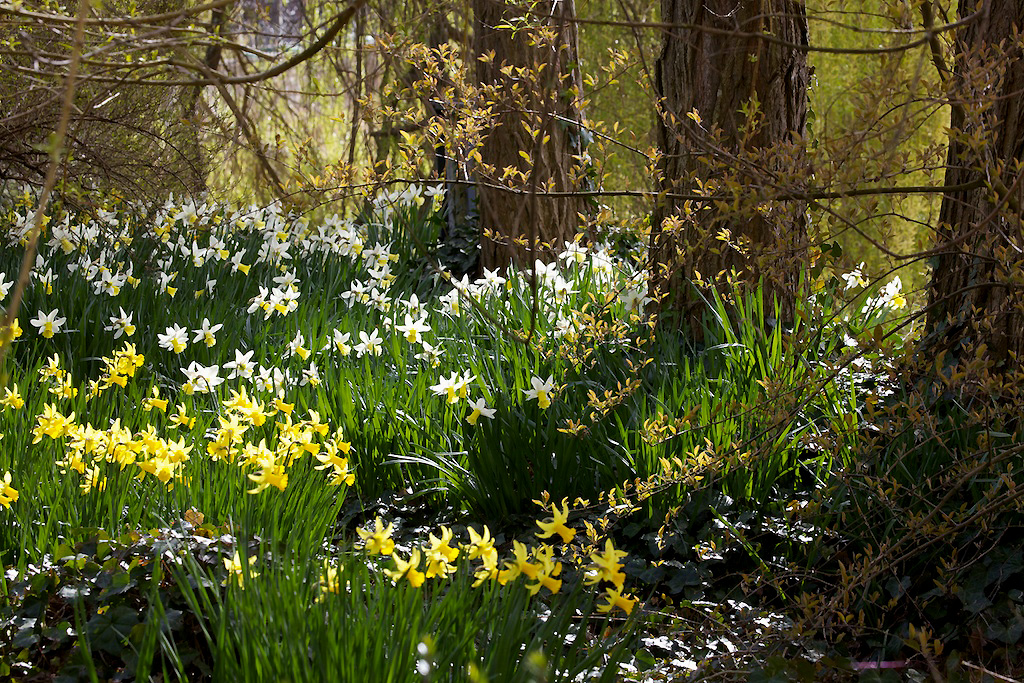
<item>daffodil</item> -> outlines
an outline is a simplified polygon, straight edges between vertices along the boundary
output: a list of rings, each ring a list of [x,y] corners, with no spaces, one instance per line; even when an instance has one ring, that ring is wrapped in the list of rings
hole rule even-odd
[[[335,329],[333,332],[332,343],[340,355],[347,357],[353,348],[349,345],[350,333],[343,333],[339,330]]]
[[[318,369],[314,362],[307,367],[302,369],[301,373],[300,386],[310,385],[308,386],[316,387],[320,385],[322,381],[320,377]]]
[[[409,316],[418,317],[423,317],[425,310],[417,295],[413,293],[408,300],[402,300],[400,303],[404,306]]]
[[[391,555],[395,546],[394,540],[391,537],[394,531],[393,523],[389,523],[385,528],[384,526],[381,517],[377,516],[375,520],[373,531],[361,528],[357,528],[357,533],[363,541],[363,547],[365,552],[371,554]]]
[[[391,570],[385,569],[384,573],[396,582],[400,581],[402,578],[406,578],[413,587],[421,587],[427,576],[418,569],[422,556],[420,548],[414,548],[411,552],[408,561],[404,560],[398,555],[393,553],[392,557],[395,564],[395,569]]]
[[[251,266],[244,263],[242,261],[245,255],[245,249],[242,249],[234,254],[231,259],[232,271],[235,272],[241,272],[245,275],[248,276]]]
[[[637,600],[628,595],[622,595],[622,588],[609,588],[606,590],[605,595],[607,602],[597,607],[598,611],[606,613],[615,608],[622,609],[626,614],[630,614],[634,608]]]
[[[55,405],[51,403],[44,406],[44,412],[37,416],[37,425],[33,430],[33,444],[39,443],[44,435],[54,440],[58,439],[69,434],[75,422],[75,413],[73,412],[68,416],[64,416],[57,410]]]
[[[525,545],[518,541],[513,541],[513,553],[514,559],[510,561],[506,560],[504,569],[500,571],[497,578],[500,584],[504,585],[522,575],[531,580],[536,580],[539,573],[542,569],[541,565],[536,563],[530,562],[530,557]]]
[[[36,327],[44,338],[52,338],[55,333],[59,332],[61,327],[66,322],[66,318],[60,317],[58,309],[53,309],[50,313],[44,314],[41,310],[34,319],[30,320],[30,324]]]
[[[850,289],[858,286],[865,287],[870,284],[870,280],[863,275],[862,270],[866,264],[862,262],[859,266],[852,271],[843,275],[842,278],[846,283],[846,289]]]
[[[614,584],[617,589],[621,591],[625,580],[625,575],[622,571],[623,565],[619,560],[625,557],[627,553],[614,548],[611,539],[606,539],[604,552],[595,552],[590,555],[592,563],[584,580],[586,584],[591,585],[604,581]]]
[[[470,536],[470,542],[466,548],[469,559],[472,560],[480,558],[494,550],[494,540],[491,536],[489,529],[485,524],[482,534],[478,532],[472,527],[468,527],[468,531]]]
[[[470,401],[469,405],[472,410],[470,414],[466,418],[467,422],[472,425],[476,425],[479,418],[482,417],[492,419],[497,410],[487,407],[485,398],[482,397],[475,401]]]
[[[286,489],[288,481],[288,476],[283,463],[273,463],[257,472],[248,474],[248,478],[256,483],[256,487],[247,491],[251,494],[259,494],[268,487],[272,486],[282,491]]]
[[[445,396],[449,404],[455,404],[461,399],[467,397],[469,384],[476,378],[470,371],[466,371],[461,375],[454,371],[449,378],[442,377],[440,382],[430,387],[431,391],[440,396]]]
[[[165,332],[157,335],[158,341],[160,347],[174,352],[175,354],[179,354],[187,348],[188,340],[188,330],[176,324],[166,328]]]
[[[474,572],[474,582],[471,587],[477,587],[486,581],[494,580],[498,579],[500,572],[497,565],[498,557],[497,551],[492,548],[480,555],[481,564]]]
[[[223,558],[224,567],[228,572],[228,576],[221,585],[227,585],[230,580],[234,579],[239,587],[243,587],[244,580],[245,568],[242,563],[242,560],[237,550],[236,550],[232,558]],[[256,563],[256,557],[248,557],[248,564],[250,568]],[[248,574],[250,578],[254,578],[260,575],[249,568]]]
[[[195,424],[196,418],[187,415],[187,411],[184,403],[179,403],[176,407],[176,412],[169,417],[170,423],[174,426],[178,426],[187,429],[192,429]]]
[[[286,414],[286,415],[290,415],[294,409],[295,405],[294,403],[286,403],[283,399],[283,394],[278,396],[274,400],[274,407],[279,411]]]
[[[297,355],[304,361],[308,359],[311,353],[310,349],[305,347],[306,342],[301,332],[297,330],[296,335],[288,345],[289,353],[292,355]]]
[[[402,325],[396,325],[395,329],[400,332],[409,343],[417,343],[422,341],[422,334],[431,330],[430,325],[426,323],[426,316],[414,321],[411,315],[405,314],[405,323]]]
[[[7,408],[17,410],[24,406],[25,402],[18,389],[17,383],[13,383],[11,387],[4,387],[4,397],[0,399],[0,403]]]
[[[6,471],[0,483],[0,506],[10,510],[10,505],[18,500],[19,496],[19,492],[11,486],[12,478],[11,472]]]
[[[335,485],[345,484],[351,486],[355,480],[355,476],[349,467],[349,462],[347,456],[350,450],[350,443],[336,439],[327,442],[323,450],[313,455],[322,464],[314,468],[318,470],[331,469],[331,475],[330,484]]]
[[[422,351],[414,355],[416,359],[425,361],[430,367],[437,367],[440,363],[440,358],[444,350],[433,346],[424,340],[422,343]]]
[[[39,373],[42,378],[51,378],[58,379],[63,376],[64,371],[60,366],[60,359],[57,353],[48,358],[46,364],[39,368]]]
[[[182,372],[187,376],[187,381],[185,387],[187,393],[189,388],[193,391],[201,393],[210,393],[225,380],[219,376],[219,365],[204,366],[194,361],[186,368],[182,368]]]
[[[429,536],[430,540],[430,547],[429,552],[435,552],[449,562],[454,562],[459,555],[459,548],[452,548],[452,529],[446,526],[441,526],[441,538],[437,538],[432,531]]]
[[[82,480],[79,486],[83,496],[94,490],[102,492],[106,487],[106,477],[102,475],[98,466],[89,468],[85,468],[82,474]]]
[[[449,528],[442,526],[440,539],[432,533],[429,534],[430,546],[426,550],[426,558],[427,562],[426,573],[427,578],[439,577],[443,578],[455,570],[452,564],[459,555],[459,549],[451,547],[450,543],[453,536]]]
[[[224,369],[231,371],[227,379],[243,378],[247,380],[252,377],[255,367],[252,362],[252,358],[255,352],[251,350],[244,353],[237,349],[234,352],[234,360],[224,363]]]
[[[208,348],[212,348],[216,343],[215,333],[223,327],[223,324],[211,325],[208,319],[204,318],[199,329],[194,330],[195,337],[193,339],[193,343],[203,342]]]
[[[446,378],[442,376],[439,382],[429,387],[434,394],[440,396],[446,396],[448,404],[455,404],[458,400],[456,390],[458,375],[454,372],[450,378]]]
[[[340,593],[342,583],[339,577],[343,567],[338,567],[330,566],[325,559],[323,571],[318,582],[318,585],[321,592],[321,598],[328,593]]]
[[[531,399],[536,399],[540,408],[544,409],[548,408],[551,404],[550,398],[554,388],[552,376],[550,376],[545,380],[535,376],[531,380],[532,389],[522,391]]]
[[[133,323],[133,313],[127,315],[123,309],[119,307],[120,316],[112,316],[109,318],[111,325],[103,327],[105,331],[113,331],[115,340],[119,338],[123,335],[130,337],[134,335],[136,327]]]
[[[538,538],[548,538],[557,533],[561,538],[564,543],[569,543],[574,537],[576,533],[575,529],[569,528],[565,524],[568,518],[568,503],[567,499],[563,499],[562,504],[562,508],[560,511],[557,505],[553,503],[551,507],[553,515],[552,521],[536,522],[542,531],[537,533]]]
[[[369,336],[365,331],[359,331],[359,337],[361,341],[353,347],[356,352],[358,357],[368,354],[379,356],[382,354],[383,350],[382,344],[383,340],[379,335],[378,330],[375,328]]]
[[[173,481],[180,467],[180,463],[174,462],[164,456],[157,456],[144,461],[136,462],[137,466],[144,472],[151,474],[168,487],[168,490],[173,490]]]
[[[9,325],[0,327],[0,344],[5,344],[18,338],[24,333],[16,317]]]
[[[538,561],[541,568],[536,577],[535,582],[527,584],[527,588],[531,594],[536,594],[543,587],[553,594],[558,593],[562,585],[562,580],[555,578],[561,573],[562,564],[553,560],[553,548],[545,545],[542,549],[535,549],[534,556]]]

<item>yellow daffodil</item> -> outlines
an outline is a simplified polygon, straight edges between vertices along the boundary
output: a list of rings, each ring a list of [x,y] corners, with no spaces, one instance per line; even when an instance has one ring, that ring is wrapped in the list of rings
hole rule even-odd
[[[152,397],[143,400],[143,408],[147,412],[155,408],[164,413],[167,411],[168,401],[165,399],[159,399],[159,391],[158,387],[154,386],[152,388]]]
[[[339,593],[342,585],[339,576],[342,570],[342,567],[336,567],[330,566],[325,560],[323,571],[318,582],[318,584],[321,594],[321,598],[328,593]]]
[[[630,614],[634,608],[637,600],[627,595],[623,595],[621,589],[617,588],[608,588],[605,593],[607,602],[598,606],[598,611],[606,613],[615,608],[622,609],[626,614]]]
[[[236,580],[239,587],[243,587],[244,577],[244,569],[241,558],[237,550],[231,559],[224,557],[223,561],[225,568],[229,573],[228,577],[222,583],[222,585],[227,585],[231,579]],[[256,557],[248,557],[249,568],[256,562]],[[249,577],[252,579],[260,575],[249,569]]]
[[[33,444],[41,442],[43,435],[55,440],[67,435],[75,419],[75,412],[66,417],[56,410],[55,404],[45,404],[43,414],[37,416],[37,425],[33,430]]]
[[[97,467],[85,468],[82,474],[82,481],[79,485],[83,495],[87,494],[94,489],[101,492],[106,489],[106,477],[101,474],[98,465]]]
[[[397,582],[404,578],[406,578],[412,586],[418,588],[425,582],[426,575],[417,569],[421,559],[421,552],[419,548],[414,548],[411,552],[408,561],[402,560],[400,556],[396,554],[391,554],[395,564],[395,570],[384,569],[384,573],[392,579]]]
[[[442,525],[440,539],[432,533],[429,534],[430,546],[426,551],[427,568],[426,573],[427,578],[439,577],[443,578],[456,569],[452,564],[459,554],[459,549],[451,547],[452,531],[446,527]]]
[[[17,410],[23,407],[25,402],[19,391],[16,382],[10,387],[4,387],[4,397],[0,399],[0,403],[7,408]]]
[[[502,586],[522,575],[531,580],[536,580],[539,573],[542,569],[542,565],[530,562],[528,552],[525,545],[518,541],[513,541],[513,551],[514,559],[510,561],[506,560],[505,565],[505,569],[501,570],[498,575],[498,581]]]
[[[534,555],[539,562],[541,570],[537,573],[535,583],[527,583],[527,588],[531,594],[536,594],[542,587],[547,589],[553,594],[558,593],[562,585],[562,580],[555,578],[560,574],[562,567],[561,563],[553,560],[553,548],[550,546],[544,546],[543,548],[535,550]]]
[[[592,564],[589,568],[585,581],[589,585],[595,584],[601,581],[606,581],[614,584],[620,592],[626,577],[622,571],[623,564],[618,561],[628,554],[624,551],[616,550],[613,545],[611,539],[606,539],[604,553],[595,552],[590,555]]]
[[[172,425],[182,427],[186,429],[192,429],[195,424],[196,418],[188,416],[184,403],[179,403],[176,407],[177,412],[169,417],[170,422]]]
[[[373,532],[366,529],[357,528],[357,533],[363,541],[363,547],[366,553],[372,554],[391,555],[396,545],[391,537],[394,531],[393,522],[384,527],[381,517],[377,516],[375,520],[375,528]]]
[[[497,565],[498,557],[497,551],[492,548],[481,552],[479,558],[482,563],[474,572],[474,580],[473,587],[478,587],[486,581],[495,580],[499,578],[499,570]]]
[[[288,479],[288,475],[283,464],[277,463],[263,469],[256,473],[252,473],[247,475],[249,479],[256,483],[256,487],[247,491],[251,494],[259,494],[268,487],[272,486],[282,491],[287,487]]]
[[[3,476],[0,487],[0,506],[10,510],[10,505],[18,500],[19,496],[19,492],[11,486],[12,476],[8,470]]]
[[[564,543],[569,543],[574,537],[576,533],[575,529],[569,528],[565,524],[568,518],[568,505],[567,499],[563,499],[562,504],[562,509],[559,510],[557,504],[552,503],[551,507],[553,515],[552,521],[536,522],[542,531],[537,533],[538,538],[548,538],[557,533],[561,538]]]
[[[23,333],[22,329],[17,318],[15,318],[11,323],[9,327],[7,326],[0,327],[0,345],[8,343],[20,337]]]
[[[470,536],[470,542],[466,548],[469,559],[474,560],[485,556],[494,550],[494,540],[491,536],[489,529],[485,524],[482,534],[477,532],[473,527],[468,527],[468,532]]]

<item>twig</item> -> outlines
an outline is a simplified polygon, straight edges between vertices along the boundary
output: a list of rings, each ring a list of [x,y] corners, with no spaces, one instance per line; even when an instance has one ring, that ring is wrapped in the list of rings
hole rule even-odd
[[[1007,683],[1023,683],[1017,679],[1016,679],[997,673],[979,665],[977,665],[967,661],[962,661],[961,664],[968,668],[976,670],[997,680]]]

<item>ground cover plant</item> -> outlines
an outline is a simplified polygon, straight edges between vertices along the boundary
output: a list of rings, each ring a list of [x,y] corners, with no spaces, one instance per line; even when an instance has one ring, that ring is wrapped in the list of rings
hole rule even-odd
[[[793,583],[781,578],[807,551],[797,539],[822,532],[792,514],[801,505],[822,505],[822,491],[856,456],[852,419],[864,410],[860,394],[878,375],[847,363],[858,329],[877,330],[904,304],[895,285],[843,315],[837,292],[857,283],[855,274],[813,297],[815,321],[786,330],[747,322],[766,318],[760,296],[742,298],[738,315],[718,299],[707,319],[703,349],[657,341],[642,308],[646,289],[633,255],[573,243],[556,263],[459,282],[431,265],[430,188],[415,187],[374,197],[373,210],[359,220],[312,219],[271,206],[234,208],[169,200],[146,211],[113,200],[94,215],[57,210],[49,222],[5,359],[3,433],[4,667],[13,677],[220,677],[239,672],[255,679],[320,680],[328,671],[373,672],[385,679],[616,678],[657,661],[642,645],[660,632],[657,604],[698,604],[715,595],[739,594],[728,572],[761,572],[783,596]],[[22,193],[8,202],[4,296],[10,295],[33,199]],[[685,671],[703,658],[694,655],[673,660]],[[770,620],[745,606],[747,621]]]
[[[332,595],[358,575],[350,555],[356,539],[380,582],[441,583],[445,607],[464,618],[476,586],[496,582],[510,587],[478,604],[489,609],[507,603],[503,618],[542,608],[524,597],[540,592],[571,596],[563,611],[583,600],[588,611],[629,613],[636,599],[625,593],[621,553],[596,534],[573,550],[575,573],[560,573],[575,531],[567,526],[568,502],[550,501],[538,509],[526,491],[568,493],[582,470],[593,472],[578,492],[594,491],[626,473],[583,461],[578,449],[550,462],[548,448],[558,434],[545,412],[555,403],[558,361],[488,330],[491,320],[522,295],[495,277],[491,282],[442,284],[446,296],[418,298],[416,270],[403,267],[404,283],[391,274],[397,260],[415,255],[394,253],[388,239],[403,234],[391,226],[419,195],[381,198],[379,218],[365,226],[328,218],[322,226],[258,207],[231,213],[222,208],[166,205],[146,225],[131,224],[131,215],[113,208],[99,221],[78,222],[69,214],[51,231],[22,309],[50,309],[15,326],[8,367],[4,436],[6,449],[5,476],[4,564],[16,575],[74,566],[78,580],[111,575],[122,593],[138,566],[118,573],[119,538],[151,530],[161,544],[185,528],[223,545],[227,537],[259,541],[254,547],[228,541],[215,585],[239,579],[221,618],[261,591],[240,589],[250,577],[269,582],[273,570],[247,564],[261,556],[299,559],[306,576],[289,569],[276,577],[278,607],[299,605],[279,581],[314,590],[317,577]],[[370,516],[367,503],[400,490],[404,497],[470,510],[485,524],[462,529],[459,539],[445,525],[417,528],[421,537],[394,545],[394,520]],[[580,625],[552,618],[522,632],[525,655],[547,658],[543,668],[560,677],[600,663],[603,650],[588,647],[583,634],[565,658],[552,643]],[[7,665],[33,671],[48,616],[36,613],[5,622],[12,637]],[[166,582],[191,583],[192,612],[213,619],[199,601],[213,601],[200,574],[160,569],[162,552],[135,562],[148,567],[143,596],[157,595]],[[539,518],[538,538],[498,550],[487,526],[514,516]],[[513,673],[516,661],[491,664],[472,655],[481,645],[463,634],[465,652],[445,670]],[[583,251],[572,275],[581,284],[615,277],[610,260],[585,261]],[[410,639],[433,638],[441,649],[450,641],[429,611],[421,633],[415,622],[398,621]],[[532,422],[515,443],[485,430],[483,422]],[[227,642],[211,637],[207,667],[228,671]],[[136,650],[108,632],[94,646],[115,655]],[[346,505],[358,507],[359,535],[339,525]],[[240,640],[242,669],[261,650],[248,638]],[[12,207],[11,245],[24,238],[17,207]],[[363,597],[374,604],[403,594],[380,588]],[[499,616],[458,621],[468,633]],[[416,673],[396,661],[389,664],[399,679]],[[554,273],[569,308],[572,287]],[[341,556],[332,538],[348,535],[348,549]],[[162,551],[172,558],[189,548],[186,542]],[[83,646],[96,630],[76,625]],[[486,657],[519,649],[504,641]],[[499,299],[477,314],[474,300]],[[516,581],[527,584],[521,595],[510,591]],[[453,572],[469,578],[444,582]],[[512,639],[515,629],[494,636]],[[588,575],[589,555],[598,563]]]

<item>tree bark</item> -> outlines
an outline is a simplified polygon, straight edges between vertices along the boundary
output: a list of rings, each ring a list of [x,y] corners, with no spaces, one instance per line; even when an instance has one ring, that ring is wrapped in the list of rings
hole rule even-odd
[[[781,304],[783,317],[791,317],[800,267],[806,259],[807,239],[805,208],[802,202],[771,203],[771,196],[798,188],[802,180],[802,137],[805,130],[809,76],[805,50],[799,48],[809,43],[803,0],[662,0],[662,21],[678,26],[667,31],[655,74],[659,105],[657,133],[661,156],[657,168],[657,189],[662,193],[652,215],[650,249],[652,268],[651,288],[664,315],[671,311],[698,338],[705,302],[694,280],[714,280],[734,269],[747,284],[764,278],[766,311],[774,296]],[[671,198],[670,194],[690,194],[713,189],[715,193],[731,192],[736,201],[711,206]]]
[[[932,354],[950,350],[954,359],[964,358],[966,350],[987,345],[986,359],[998,370],[1014,370],[1024,355],[1024,232],[1021,213],[1024,195],[1020,164],[1024,156],[1024,66],[1018,34],[1024,26],[1024,0],[988,0],[986,13],[960,30],[954,44],[954,67],[950,83],[951,123],[945,183],[950,186],[982,180],[986,184],[978,189],[944,194],[936,245],[942,250],[933,263],[924,346]],[[981,6],[974,0],[960,0],[959,15],[966,18]]]
[[[544,197],[544,191],[570,192],[584,187],[584,133],[581,125],[582,80],[578,64],[578,39],[573,0],[544,0],[532,4],[529,14],[505,0],[474,0],[476,55],[486,57],[476,62],[481,94],[490,109],[492,126],[478,150],[479,218],[481,233],[481,267],[493,269],[513,263],[530,265],[536,259],[548,260],[577,234],[586,203],[581,197]]]

